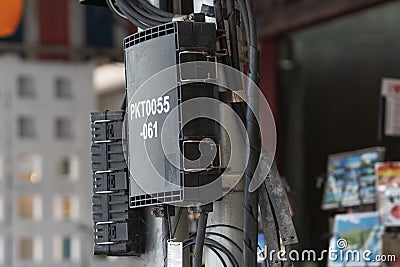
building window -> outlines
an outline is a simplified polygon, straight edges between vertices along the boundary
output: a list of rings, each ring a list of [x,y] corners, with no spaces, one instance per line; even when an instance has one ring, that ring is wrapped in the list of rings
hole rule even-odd
[[[71,156],[67,157],[65,157],[60,160],[59,167],[59,174],[62,178],[73,179],[77,177],[78,175],[78,161],[75,157]]]
[[[72,97],[71,83],[69,79],[60,77],[55,80],[55,92],[56,98],[63,99],[71,99]]]
[[[39,239],[37,239],[30,237],[22,237],[19,241],[19,259],[23,261],[38,261],[41,259],[41,255],[42,245]]]
[[[72,214],[72,201],[70,197],[63,197],[61,202],[62,216],[63,219],[70,219]]]
[[[34,86],[33,78],[32,77],[21,75],[23,76],[18,77],[18,95],[22,98],[31,98],[35,97],[36,94]]]
[[[65,196],[57,196],[55,197],[54,206],[54,210],[55,218],[59,220],[70,220],[76,218],[78,214],[78,207],[77,198],[72,196],[67,196],[63,195]]]
[[[26,116],[21,116],[18,121],[18,133],[20,137],[25,138],[29,138],[34,137],[36,136],[36,132],[34,120],[32,117]]]
[[[65,158],[61,161],[60,168],[60,174],[63,176],[69,176],[71,172],[71,162],[69,158]]]
[[[32,238],[23,238],[21,239],[20,240],[20,250],[19,257],[21,260],[30,261],[34,259],[34,242]]]
[[[67,118],[57,118],[55,124],[55,136],[60,139],[68,139],[72,138],[72,125],[71,121]]]
[[[71,258],[71,238],[69,237],[63,237],[62,244],[63,250],[62,248],[63,253],[62,258],[64,260],[70,260]]]
[[[23,195],[18,197],[18,215],[19,219],[30,220],[39,220],[41,217],[41,203],[39,197],[34,195]]]
[[[79,260],[79,240],[76,238],[69,236],[56,236],[54,239],[54,246],[53,244],[54,251],[53,253],[56,261],[60,262],[61,261],[70,261],[75,260],[73,261]]]
[[[17,173],[17,177],[20,182],[28,182],[34,184],[40,182],[41,176],[41,158],[39,155],[35,155],[23,154],[25,155],[21,155],[17,156],[16,167]]]

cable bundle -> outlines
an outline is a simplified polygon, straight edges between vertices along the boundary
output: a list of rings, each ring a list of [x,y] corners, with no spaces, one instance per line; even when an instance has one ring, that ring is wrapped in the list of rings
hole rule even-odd
[[[147,29],[147,28],[170,22],[174,20],[187,20],[189,16],[171,13],[160,9],[154,6],[145,0],[106,0],[111,9],[120,16],[128,20],[135,25],[143,29]]]

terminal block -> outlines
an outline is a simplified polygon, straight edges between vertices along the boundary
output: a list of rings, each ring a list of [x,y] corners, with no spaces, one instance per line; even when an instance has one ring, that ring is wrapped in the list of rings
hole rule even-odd
[[[125,161],[122,136],[124,115],[124,111],[105,111],[91,113],[92,145],[91,152],[93,183],[92,210],[94,226],[94,254],[114,256],[138,256],[144,252],[145,239],[144,218],[143,209],[129,209],[129,172]]]

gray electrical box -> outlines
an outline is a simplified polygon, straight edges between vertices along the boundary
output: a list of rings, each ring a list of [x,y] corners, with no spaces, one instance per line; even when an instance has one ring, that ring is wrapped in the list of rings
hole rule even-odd
[[[216,61],[216,33],[215,24],[198,22],[173,22],[139,32],[124,39],[127,96],[126,131],[128,168],[130,172],[130,197],[129,202],[131,208],[154,205],[162,203],[185,203],[185,205],[194,205],[213,200],[222,193],[222,185],[218,178],[222,174],[220,148],[220,126],[218,122],[207,118],[198,118],[182,123],[192,111],[190,107],[184,105],[185,101],[200,98],[208,98],[218,100],[218,86],[211,83],[205,83],[200,80],[216,79],[217,70],[203,70],[200,65],[198,68],[185,67],[184,63],[198,61]],[[215,156],[206,168],[197,168],[196,164],[185,163],[184,157],[195,161],[200,154],[199,150],[213,152]],[[219,106],[216,100],[205,107],[213,114],[219,115]],[[196,188],[211,183],[215,183],[212,190],[207,193],[201,192]],[[194,71],[197,77],[192,77]]]

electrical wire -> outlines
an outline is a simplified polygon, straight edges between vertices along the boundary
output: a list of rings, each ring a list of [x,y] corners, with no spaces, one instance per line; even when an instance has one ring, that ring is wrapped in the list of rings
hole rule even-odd
[[[227,265],[221,255],[214,247],[206,245],[215,255],[216,253],[216,257],[217,256],[224,267],[227,267]]]
[[[119,16],[129,20],[132,23],[138,27],[144,29],[166,23],[171,22],[174,20],[186,20],[190,18],[190,16],[178,14],[171,13],[163,10],[154,6],[146,0],[107,0],[107,3],[112,11],[119,15]],[[116,4],[118,8],[114,5]],[[115,3],[112,2],[115,1]]]
[[[136,13],[140,15],[143,18],[147,20],[148,19],[153,21],[153,23],[158,22],[158,24],[164,23],[171,22],[171,18],[164,17],[149,13],[145,10],[139,5],[134,1],[129,1],[128,3]],[[143,21],[145,20],[140,19]],[[144,2],[143,0],[142,2]]]
[[[223,246],[218,242],[212,239],[208,238],[206,238],[207,243],[213,245],[214,245],[219,248],[221,248],[221,249],[228,258],[233,265],[239,267],[239,264],[235,257],[233,253]]]
[[[206,235],[212,235],[220,237],[226,240],[232,244],[242,253],[243,251],[237,243],[233,240],[225,235],[219,233],[213,232],[206,232]]]
[[[226,53],[226,55],[222,56],[222,62],[227,65],[231,65],[231,59],[230,61],[228,46],[226,36],[225,26],[224,19],[222,13],[222,7],[221,0],[214,0],[214,10],[216,22],[219,43],[220,45],[220,49]]]
[[[283,267],[292,267],[293,263],[292,265],[291,257],[287,257],[286,256],[287,260],[283,262]],[[292,245],[286,245],[285,248],[285,253],[286,255],[290,255],[290,251],[292,250]]]
[[[126,111],[127,103],[127,93],[126,89],[125,89],[123,98],[121,102],[120,108],[122,111]]]
[[[205,238],[204,243],[206,247],[211,246],[217,249],[227,256],[232,265],[235,266],[239,267],[239,265],[233,254],[227,249],[224,247],[218,242],[214,240],[207,238]],[[184,249],[196,243],[196,240],[190,239],[188,239],[183,241],[183,249]]]
[[[211,235],[220,237],[226,240],[232,244],[241,252],[243,252],[242,248],[240,248],[240,247],[235,241],[223,234],[214,232],[206,232],[206,235]],[[195,234],[191,234],[189,237],[189,239],[192,238],[194,238]]]
[[[172,238],[172,234],[171,229],[172,231],[172,226],[171,217],[169,211],[169,206],[166,206],[166,211],[168,222],[168,229],[169,237],[170,241]]]
[[[210,232],[206,232],[206,235],[217,236],[221,238],[223,238],[234,245],[241,253],[242,251],[242,250],[238,244],[230,238],[225,235],[220,233]],[[243,232],[243,230],[237,227],[229,225],[223,224],[213,224],[215,225],[210,225],[205,228],[213,228],[224,227],[233,229],[240,232]],[[194,233],[190,235],[189,236],[186,240],[183,241],[184,247],[189,242],[193,242],[193,244],[197,243],[195,242],[196,238],[194,238],[196,234]],[[205,240],[218,243],[218,245],[222,246],[221,243],[220,243],[214,240],[212,241],[209,240],[213,240],[209,238],[205,238]],[[234,261],[236,262],[237,265],[237,262],[235,258],[233,254],[231,252],[231,256],[235,259]]]
[[[207,222],[208,216],[208,212],[201,212],[199,217],[198,220],[198,224],[196,238],[195,248],[193,258],[193,266],[196,267],[201,267],[202,265],[202,261],[203,251],[205,236]]]
[[[149,26],[143,23],[137,19],[131,14],[129,12],[129,5],[123,0],[115,0],[121,12],[127,17],[129,21],[135,25],[140,28],[147,29]]]
[[[259,127],[254,112],[259,112],[259,101],[256,89],[248,82],[247,93],[248,103],[246,113],[246,125],[250,143],[250,153],[244,176],[244,219],[243,244],[244,248],[243,259],[243,267],[250,267],[256,266],[257,249],[258,241],[257,231],[258,223],[258,191],[249,192],[249,186],[253,177],[258,175],[256,168],[261,150],[261,144]],[[252,0],[237,0],[240,8],[247,39],[249,50],[249,70],[248,77],[257,85],[259,85],[259,74],[260,64],[259,53],[257,49],[257,39],[254,10]]]
[[[217,236],[223,238],[234,245],[241,253],[243,251],[237,243],[230,238],[225,235],[218,233],[212,232],[208,232],[207,230],[206,235],[212,235]],[[216,224],[212,225],[209,225],[205,228],[216,228],[223,227],[233,229],[242,233],[243,233],[243,230],[237,227],[231,225],[223,224]],[[195,237],[195,233],[192,233],[194,234],[189,235],[188,239],[187,239],[183,242],[187,242],[191,240]],[[265,254],[262,248],[257,244],[257,248],[261,250],[259,251],[262,251],[262,255],[265,256]]]
[[[149,28],[150,27],[156,26],[163,23],[161,23],[156,21],[151,17],[149,16],[145,16],[139,13],[135,8],[136,7],[132,1],[124,0],[117,0],[120,2],[125,4],[124,7],[124,9],[128,12],[130,16],[134,17],[135,19],[139,21],[143,24],[147,25],[145,29]]]
[[[172,234],[172,238],[174,238],[179,224],[181,217],[182,217],[183,209],[184,208],[180,207],[178,213],[178,219],[175,226],[174,230]]]
[[[113,2],[113,0],[107,0],[106,2],[109,8],[120,17],[124,19],[128,19],[120,10],[116,8]]]
[[[212,225],[208,225],[207,228],[223,227],[234,229],[243,233],[243,230],[237,227],[231,225],[223,224],[216,224]],[[261,251],[263,249],[258,245],[258,247]]]
[[[228,228],[234,229],[238,231],[243,232],[243,230],[235,226],[224,224],[214,224],[212,225],[208,225],[207,228],[225,227]]]
[[[226,0],[227,8],[228,29],[229,29],[230,50],[231,54],[231,64],[233,68],[240,70],[240,61],[238,49],[237,29],[236,26],[236,14],[235,1],[233,0]]]
[[[163,216],[162,219],[162,245],[163,251],[164,267],[167,267],[168,259],[168,241],[170,238],[170,226],[168,218],[168,216]],[[168,209],[167,206],[166,209]]]
[[[205,243],[205,247],[212,249],[210,248],[215,249],[211,251],[215,252],[217,248],[218,249],[223,253],[225,253],[218,248],[213,245],[207,244],[209,243]],[[190,241],[185,244],[184,243],[183,249],[184,249],[190,246],[195,244],[195,241],[191,240],[193,241]],[[220,254],[218,252],[217,256],[223,265],[224,267],[227,266],[224,260]],[[230,263],[234,264],[233,262]]]
[[[177,14],[171,13],[169,12],[158,8],[154,6],[150,3],[145,0],[134,0],[134,2],[139,3],[147,10],[153,13],[163,17],[168,17],[172,19],[174,17],[179,15],[181,14]]]
[[[244,1],[245,0],[237,0],[238,5],[239,5],[241,17],[242,17],[242,22],[245,32],[247,41],[250,37],[249,34],[249,21],[248,16],[247,7]]]

